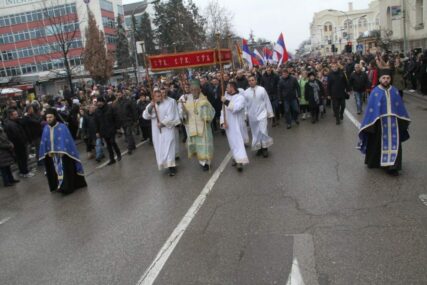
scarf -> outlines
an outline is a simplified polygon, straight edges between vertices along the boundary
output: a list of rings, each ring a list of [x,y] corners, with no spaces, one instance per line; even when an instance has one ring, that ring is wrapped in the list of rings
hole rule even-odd
[[[320,88],[317,83],[316,81],[309,81],[309,83],[313,90],[314,94],[314,99],[317,105],[318,103],[319,105],[319,96]]]

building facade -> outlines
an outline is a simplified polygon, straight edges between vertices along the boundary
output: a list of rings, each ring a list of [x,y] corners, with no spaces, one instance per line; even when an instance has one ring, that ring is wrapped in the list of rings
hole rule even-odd
[[[409,50],[420,48],[425,50],[427,47],[427,29],[426,25],[427,17],[427,0],[379,0],[379,11],[382,37],[390,41],[390,50],[404,50],[404,30],[406,27],[406,35]]]
[[[329,55],[334,53],[334,48],[336,53],[341,53],[347,44],[351,44],[352,51],[355,52],[357,48],[357,39],[361,36],[371,31],[379,29],[380,26],[379,1],[372,1],[367,9],[362,9],[354,10],[351,1],[349,4],[348,11],[342,11],[331,9],[321,11],[314,14],[313,20],[310,26],[310,34],[311,52],[315,54],[324,55]]]
[[[73,68],[73,72],[76,76],[84,74],[82,55],[85,42],[85,30],[88,24],[87,8],[91,10],[95,17],[99,28],[104,31],[107,47],[111,51],[115,51],[116,37],[115,23],[117,15],[124,15],[121,0],[87,0],[87,5],[83,1],[71,0],[0,0],[0,74],[2,85],[11,82],[30,83],[54,81],[56,85],[65,84],[59,78],[64,77],[64,62],[63,57],[54,44],[58,42],[58,35],[65,38],[70,47],[69,52],[69,63]],[[43,93],[49,92],[51,88],[47,83],[38,86],[44,87]]]

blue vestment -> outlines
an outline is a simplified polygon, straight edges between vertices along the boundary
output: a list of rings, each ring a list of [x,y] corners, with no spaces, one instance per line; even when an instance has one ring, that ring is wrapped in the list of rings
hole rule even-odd
[[[79,154],[74,141],[68,128],[63,124],[58,122],[55,126],[46,125],[43,130],[40,146],[39,152],[39,156],[40,160],[45,159],[46,155],[52,158],[55,168],[58,180],[58,188],[60,188],[62,184],[64,176],[64,171],[62,158],[64,155],[67,156],[73,160],[76,174],[80,175],[84,175],[83,167],[79,158]]]
[[[392,86],[386,90],[380,85],[379,85],[371,91],[368,102],[365,115],[362,121],[359,133],[359,147],[362,153],[366,153],[368,141],[368,134],[364,131],[368,128],[372,126],[380,119],[382,132],[381,141],[381,166],[394,166],[398,153],[400,143],[409,138],[409,136],[405,128],[405,133],[399,133],[399,128],[398,119],[410,122],[410,120],[402,99],[397,89]]]

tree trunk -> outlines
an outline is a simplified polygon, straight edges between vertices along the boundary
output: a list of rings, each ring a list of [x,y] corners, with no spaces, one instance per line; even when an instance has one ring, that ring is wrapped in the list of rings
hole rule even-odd
[[[74,97],[75,93],[74,87],[72,83],[72,73],[68,60],[68,53],[64,52],[63,53],[64,67],[65,67],[67,75],[67,78],[71,93]]]

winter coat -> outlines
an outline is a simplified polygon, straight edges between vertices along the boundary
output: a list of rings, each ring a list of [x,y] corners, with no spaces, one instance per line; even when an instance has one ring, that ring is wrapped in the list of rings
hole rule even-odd
[[[41,138],[43,130],[42,123],[42,117],[39,115],[35,114],[31,114],[31,115],[24,116],[22,119],[22,124],[26,132],[28,138],[30,142],[32,142]]]
[[[0,167],[4,167],[12,165],[14,163],[14,159],[12,150],[13,144],[7,137],[6,133],[5,132],[1,127],[0,129]]]
[[[277,99],[278,97],[278,90],[279,76],[273,72],[272,71],[270,75],[265,72],[263,76],[262,83],[263,81],[263,86],[266,90],[270,98],[270,100]]]
[[[15,149],[20,148],[24,148],[28,143],[28,139],[27,135],[23,126],[22,126],[20,121],[14,121],[9,119],[5,121],[4,128],[5,131],[9,140],[14,144]]]
[[[400,67],[395,67],[393,75],[392,85],[395,87],[399,90],[403,90],[405,89],[404,76],[404,70],[403,66],[398,66]]]
[[[145,120],[142,116],[143,113],[150,102],[148,101],[143,101],[139,100],[137,103],[137,108],[139,124],[143,127],[147,127],[151,126],[151,120]]]
[[[304,89],[305,93],[304,95],[305,99],[308,103],[310,107],[311,108],[315,108],[321,105],[322,105],[322,100],[325,96],[325,90],[324,90],[322,82],[316,79],[315,80],[315,81],[319,87],[319,91],[318,94],[319,98],[318,102],[316,102],[314,94],[314,90],[312,86],[310,85],[310,81],[307,81],[307,82]]]
[[[282,77],[279,81],[278,86],[278,93],[279,97],[282,101],[286,100],[287,101],[291,101],[301,96],[301,92],[300,87],[296,78],[290,75],[286,78]]]
[[[365,92],[370,86],[368,78],[366,74],[367,73],[361,72],[363,71],[358,72],[354,71],[351,75],[349,80],[349,84],[352,90],[356,92]]]
[[[120,126],[124,127],[127,126],[132,125],[137,120],[137,116],[136,103],[132,100],[126,98],[122,98],[117,100],[115,105],[114,106],[115,110],[116,109],[119,122]]]
[[[112,106],[105,104],[104,103],[104,107],[98,108],[95,112],[95,122],[97,134],[98,132],[102,138],[110,138],[114,136],[116,132],[116,130],[119,126],[119,122],[115,111]]]
[[[328,92],[329,96],[333,99],[341,99],[346,98],[346,93],[349,89],[348,82],[346,78],[344,73],[340,70],[335,71],[337,72],[332,71],[328,76]]]
[[[84,115],[83,118],[81,133],[83,138],[86,139],[87,139],[92,142],[95,142],[96,140],[96,136],[97,130],[95,118],[95,113],[89,114],[91,113]]]
[[[236,77],[236,81],[237,87],[242,89],[245,90],[249,87],[249,85],[248,81],[245,76],[243,76],[239,78]]]

